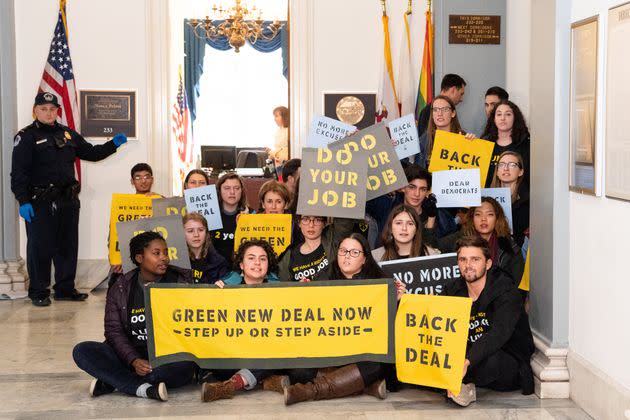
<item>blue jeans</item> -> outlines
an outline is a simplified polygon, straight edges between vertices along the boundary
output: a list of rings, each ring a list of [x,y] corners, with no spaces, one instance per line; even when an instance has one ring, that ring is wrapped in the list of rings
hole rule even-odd
[[[191,382],[195,366],[194,362],[177,362],[164,365],[154,368],[151,373],[145,376],[139,376],[131,366],[125,364],[117,355],[112,347],[105,343],[86,341],[76,345],[73,350],[73,358],[78,367],[94,377],[112,386],[122,392],[131,395],[136,395],[136,391],[140,385],[147,383],[154,385],[164,381],[169,388],[180,387]]]

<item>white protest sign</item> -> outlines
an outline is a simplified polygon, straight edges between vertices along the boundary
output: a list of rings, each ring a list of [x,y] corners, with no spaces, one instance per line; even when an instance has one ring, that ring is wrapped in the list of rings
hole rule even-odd
[[[433,180],[432,191],[435,195],[437,200],[437,207],[444,208],[478,206],[481,204],[481,194],[479,168],[465,169],[441,171],[433,172],[432,176]]]
[[[419,139],[415,119],[413,114],[409,114],[388,123],[390,134],[393,141],[393,145],[400,160],[401,159],[420,153]]]
[[[204,216],[208,224],[208,229],[211,230],[221,229],[223,227],[219,207],[218,199],[215,184],[202,187],[194,188],[184,190],[184,197],[188,213],[196,212]]]
[[[316,148],[321,147],[326,147],[329,143],[343,139],[351,133],[356,131],[356,127],[325,116],[316,115],[312,121],[307,141],[307,147],[312,147]]]
[[[481,196],[490,197],[495,199],[501,206],[509,223],[510,231],[513,232],[512,215],[512,209],[511,192],[510,188],[504,187],[506,188],[485,188],[481,190]]]

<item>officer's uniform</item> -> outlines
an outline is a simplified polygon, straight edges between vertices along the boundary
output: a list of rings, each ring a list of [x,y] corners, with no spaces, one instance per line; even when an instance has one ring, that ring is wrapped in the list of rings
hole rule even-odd
[[[47,298],[50,294],[51,260],[55,266],[55,297],[62,298],[76,297],[74,282],[77,264],[79,211],[80,205],[78,197],[79,185],[75,178],[74,167],[76,158],[92,161],[99,161],[116,152],[116,145],[111,141],[95,146],[90,144],[78,133],[56,122],[52,126],[36,121],[18,132],[14,139],[14,147],[12,157],[11,188],[20,205],[30,203],[34,211],[34,216],[31,222],[26,222],[27,242],[27,268],[30,279],[29,296],[33,300]],[[56,99],[50,103],[57,105]]]

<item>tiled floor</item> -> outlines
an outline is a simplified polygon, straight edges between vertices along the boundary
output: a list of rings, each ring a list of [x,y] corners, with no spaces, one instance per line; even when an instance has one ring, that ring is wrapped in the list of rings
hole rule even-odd
[[[44,419],[125,418],[186,418],[214,416],[233,419],[264,418],[291,418],[303,420],[307,418],[350,419],[582,419],[590,418],[570,400],[540,400],[534,396],[523,396],[518,393],[496,393],[478,389],[478,401],[464,410],[448,402],[439,394],[412,389],[390,394],[386,401],[380,401],[368,396],[359,396],[336,400],[304,403],[285,408],[280,394],[258,390],[241,394],[233,399],[211,403],[201,403],[197,386],[189,386],[181,389],[169,390],[169,402],[163,403],[115,394],[94,398],[87,396],[90,378],[75,366],[71,357],[71,349],[76,342],[87,340],[102,340],[105,291],[97,289],[85,303],[55,302],[49,308],[35,308],[26,300],[0,302],[0,350],[0,419]]]

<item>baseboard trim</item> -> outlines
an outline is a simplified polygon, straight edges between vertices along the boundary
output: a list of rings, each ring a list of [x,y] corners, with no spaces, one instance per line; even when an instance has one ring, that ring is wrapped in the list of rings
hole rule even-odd
[[[624,387],[574,351],[569,351],[567,362],[570,373],[570,397],[574,402],[595,419],[630,419],[630,390]]]
[[[534,374],[534,380],[535,392],[538,397],[542,399],[565,398],[569,398],[570,394],[569,372],[566,363],[568,348],[557,348],[548,346],[545,342],[538,337],[534,335],[534,342],[536,350],[531,362],[531,366]]]

